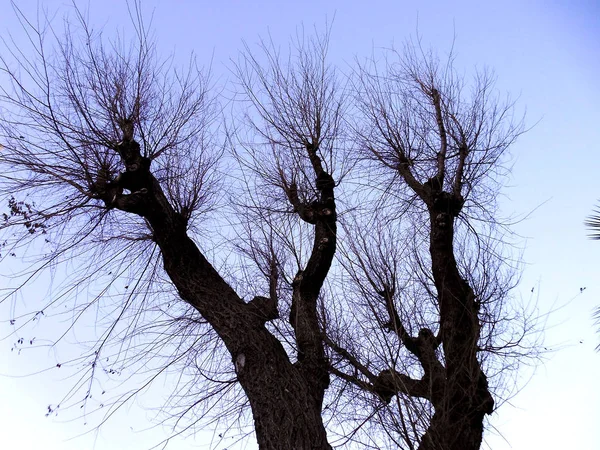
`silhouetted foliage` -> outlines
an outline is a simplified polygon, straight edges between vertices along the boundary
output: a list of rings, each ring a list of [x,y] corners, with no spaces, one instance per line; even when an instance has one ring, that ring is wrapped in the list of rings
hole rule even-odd
[[[596,240],[600,239],[600,209],[595,209],[592,215],[591,215],[586,219],[585,224],[589,229],[591,233],[589,238]]]
[[[590,216],[585,220],[584,224],[587,226],[591,233],[589,236],[592,239],[596,240],[600,240],[600,208],[596,208]],[[595,320],[597,325],[600,326],[600,306],[595,311],[593,316]],[[600,343],[596,348],[597,351],[600,351]]]

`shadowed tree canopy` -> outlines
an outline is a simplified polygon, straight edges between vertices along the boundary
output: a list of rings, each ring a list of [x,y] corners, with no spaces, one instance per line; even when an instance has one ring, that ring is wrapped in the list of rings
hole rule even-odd
[[[87,320],[93,320],[99,332],[78,359],[57,362],[57,367],[85,368],[80,382],[50,411],[90,405],[99,386],[130,372],[141,382],[108,405],[102,421],[164,375],[179,380],[163,408],[176,433],[193,432],[196,425],[253,432],[260,449],[393,448],[463,450],[480,449],[487,418],[511,392],[506,370],[533,351],[527,338],[535,323],[510,298],[519,276],[505,241],[509,231],[500,221],[496,200],[506,174],[506,152],[524,128],[511,103],[495,92],[493,75],[487,70],[468,78],[456,71],[453,56],[441,58],[416,43],[383,52],[383,59],[357,60],[350,74],[343,74],[327,61],[329,32],[297,33],[285,54],[271,41],[244,47],[233,66],[231,114],[223,114],[225,98],[193,57],[185,69],[160,56],[137,3],[132,8],[134,39],[110,39],[92,28],[79,10],[61,33],[46,22],[34,24],[16,10],[32,46],[28,51],[8,41],[1,57],[0,194],[7,208],[2,218],[2,264],[21,258],[26,267],[3,298],[7,299],[47,273],[53,276],[53,287],[32,313],[11,319],[16,334],[27,321],[67,317],[67,329],[54,345]]]

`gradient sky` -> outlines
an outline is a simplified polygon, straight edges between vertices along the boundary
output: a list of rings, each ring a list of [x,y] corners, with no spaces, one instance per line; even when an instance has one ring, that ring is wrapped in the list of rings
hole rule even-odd
[[[229,76],[230,58],[236,58],[244,40],[251,46],[268,33],[284,47],[299,25],[322,27],[328,21],[333,21],[330,60],[344,69],[356,56],[368,57],[374,48],[400,44],[418,30],[425,43],[445,54],[454,42],[459,65],[467,74],[473,66],[493,68],[498,76],[498,88],[518,98],[518,109],[527,111],[527,124],[532,127],[512,148],[514,167],[502,204],[505,213],[526,219],[515,225],[515,231],[524,238],[524,274],[516,295],[537,300],[540,313],[548,313],[545,346],[551,350],[534,370],[523,370],[523,390],[495,413],[491,424],[497,429],[486,436],[486,444],[494,450],[543,448],[592,450],[600,448],[600,354],[593,351],[600,340],[591,317],[594,306],[600,305],[600,242],[588,241],[583,222],[600,196],[600,88],[600,4],[593,0],[555,1],[516,0],[496,1],[325,1],[188,1],[144,0],[145,12],[154,11],[154,24],[160,51],[184,58],[192,49],[201,61],[212,62],[213,74],[223,84]],[[143,433],[153,414],[137,401],[96,432],[66,442],[96,425],[68,414],[45,418],[46,409],[73,382],[56,370],[29,377],[14,377],[52,366],[56,356],[46,351],[17,353],[10,351],[12,340],[0,341],[0,425],[3,447],[17,450],[146,449],[166,438],[168,431],[159,427]],[[89,1],[91,19],[108,34],[128,23],[124,0]],[[0,0],[0,33],[19,33],[8,0]],[[210,435],[198,434],[195,440],[191,438],[173,443],[172,449],[211,448]],[[69,1],[40,0],[40,4],[60,17],[69,10]],[[0,332],[3,337],[12,330],[6,321],[8,308],[0,307]],[[33,14],[36,8],[35,1],[19,0],[18,5]]]

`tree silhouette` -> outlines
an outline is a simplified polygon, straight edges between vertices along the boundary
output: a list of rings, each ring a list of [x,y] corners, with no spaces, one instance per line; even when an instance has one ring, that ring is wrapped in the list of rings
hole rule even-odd
[[[62,36],[45,23],[34,25],[16,11],[35,49],[31,54],[9,43],[1,68],[12,84],[2,88],[1,193],[9,208],[2,223],[5,261],[13,253],[31,258],[24,285],[46,271],[67,269],[59,288],[38,312],[67,304],[72,327],[92,309],[99,312],[100,338],[82,358],[86,368],[82,380],[61,404],[90,401],[97,378],[131,370],[150,374],[140,391],[165,371],[180,370],[186,374],[165,407],[176,420],[243,422],[249,408],[260,449],[330,449],[332,444],[429,449],[479,449],[486,420],[503,394],[500,372],[508,359],[528,354],[525,338],[532,325],[508,301],[517,276],[505,257],[503,226],[498,222],[495,200],[505,172],[503,155],[522,131],[521,121],[513,119],[513,105],[498,98],[489,72],[479,73],[468,83],[454,70],[452,58],[442,61],[416,44],[387,54],[386,64],[360,63],[347,79],[327,62],[329,32],[308,37],[299,32],[286,59],[269,40],[254,50],[247,46],[234,67],[237,88],[233,119],[221,127],[219,93],[193,59],[189,69],[176,69],[169,59],[160,59],[137,4],[132,13],[137,36],[132,45],[96,34],[77,9],[77,33],[67,26]]]

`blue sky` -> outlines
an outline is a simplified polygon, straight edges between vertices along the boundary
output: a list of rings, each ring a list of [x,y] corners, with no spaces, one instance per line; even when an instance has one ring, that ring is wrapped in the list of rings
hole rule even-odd
[[[518,108],[527,111],[527,125],[532,127],[512,148],[514,168],[502,204],[505,213],[527,218],[515,225],[515,231],[523,238],[525,268],[518,294],[528,300],[532,287],[541,313],[555,311],[547,316],[546,348],[552,349],[543,364],[522,374],[528,381],[520,393],[494,415],[492,423],[501,435],[488,434],[487,443],[493,450],[536,448],[567,448],[589,450],[600,448],[600,389],[597,380],[600,375],[600,354],[593,351],[599,341],[591,316],[594,305],[600,305],[600,243],[587,240],[583,222],[600,196],[600,89],[597,82],[600,71],[600,4],[594,1],[528,1],[510,0],[502,2],[312,1],[183,1],[145,0],[144,9],[155,13],[153,22],[160,51],[184,58],[191,50],[208,65],[212,59],[213,76],[222,84],[230,77],[230,59],[236,59],[244,40],[251,46],[268,33],[284,47],[300,25],[321,27],[333,20],[330,60],[345,70],[355,56],[368,57],[374,48],[400,44],[418,30],[424,42],[443,54],[449,50],[454,39],[458,64],[468,75],[470,67],[492,67],[498,76],[498,88],[518,98]],[[162,440],[167,432],[159,427],[144,433],[152,414],[137,401],[108,423],[100,432],[66,442],[94,425],[68,415],[45,418],[46,407],[72,382],[56,371],[25,378],[0,376],[0,422],[4,431],[3,446],[20,450],[118,449],[143,450]],[[0,374],[25,374],[53,364],[55,356],[45,351],[18,354],[10,351],[11,341],[0,342]],[[123,0],[89,1],[93,24],[104,25],[106,34],[128,23]],[[0,33],[18,33],[8,0],[0,0]],[[210,448],[210,436],[203,434],[176,444],[171,448]],[[69,9],[69,2],[51,0],[39,2],[60,16]],[[24,10],[35,12],[35,2],[19,1]],[[0,321],[2,336],[11,330],[8,325]]]

